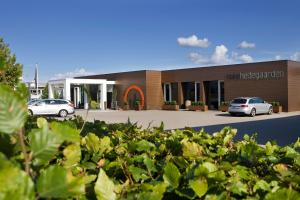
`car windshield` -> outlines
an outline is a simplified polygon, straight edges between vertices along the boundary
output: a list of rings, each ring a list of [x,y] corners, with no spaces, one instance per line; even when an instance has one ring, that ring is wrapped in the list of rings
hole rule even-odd
[[[38,99],[33,99],[29,101],[28,104],[30,105],[35,103],[40,100]]]
[[[235,99],[231,102],[234,104],[245,104],[247,101],[247,99],[238,98],[236,99]]]

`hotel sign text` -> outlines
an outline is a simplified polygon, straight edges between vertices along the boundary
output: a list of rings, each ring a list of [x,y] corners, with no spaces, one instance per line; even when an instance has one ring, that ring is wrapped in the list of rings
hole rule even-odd
[[[248,72],[230,73],[226,75],[227,80],[228,79],[235,80],[264,80],[275,79],[279,79],[284,77],[284,71],[277,71],[273,70],[275,71],[263,72]]]

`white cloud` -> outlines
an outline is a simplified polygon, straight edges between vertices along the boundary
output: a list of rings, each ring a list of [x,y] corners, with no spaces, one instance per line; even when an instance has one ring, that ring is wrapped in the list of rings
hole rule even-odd
[[[51,78],[50,79],[50,80],[61,79],[66,78],[70,78],[80,76],[84,76],[91,75],[94,73],[86,71],[86,69],[84,68],[78,68],[73,71],[64,73],[60,73],[56,74]]]
[[[253,62],[253,59],[250,55],[244,54],[238,57],[240,61],[244,63],[248,63]]]
[[[248,48],[255,48],[256,44],[255,46],[255,43],[251,43],[246,41],[242,41],[239,45],[238,47],[243,49]]]
[[[228,50],[225,45],[218,45],[220,46],[216,46],[215,50],[212,56],[211,57],[211,61],[215,64],[225,64],[229,63],[228,54],[227,55],[228,51]]]
[[[198,53],[194,52],[193,52],[189,54],[189,59],[193,62],[197,64],[208,64],[210,61],[210,59]]]
[[[196,35],[193,35],[189,37],[184,38],[186,37],[179,37],[177,40],[177,41],[180,46],[184,46],[197,47],[205,48],[209,46],[209,42],[207,38],[202,39],[197,37]]]
[[[276,55],[275,58],[275,60],[281,60],[283,58],[279,55]]]
[[[291,57],[290,56],[291,60],[298,61],[300,61],[300,52],[295,52]]]
[[[242,63],[249,63],[254,61],[254,60],[251,56],[247,54],[243,54],[241,55],[235,52],[232,52],[231,55],[229,55],[229,51],[225,45],[220,45],[215,47],[215,50],[211,56],[205,56],[199,53],[195,53],[195,52],[189,54],[189,59],[193,62],[197,64],[212,64],[221,65],[225,64]]]

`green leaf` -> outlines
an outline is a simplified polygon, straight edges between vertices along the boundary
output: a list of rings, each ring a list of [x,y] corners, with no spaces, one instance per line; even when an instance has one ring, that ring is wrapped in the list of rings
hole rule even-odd
[[[82,142],[86,147],[89,152],[93,153],[97,153],[100,149],[100,141],[99,137],[92,133],[88,133],[82,140]]]
[[[131,173],[135,181],[138,182],[141,180],[145,180],[149,178],[147,174],[147,171],[141,168],[133,166],[134,165],[132,165],[128,167],[129,172]]]
[[[49,130],[48,129],[47,127],[43,127],[42,129],[36,129],[32,130],[29,134],[29,140],[30,148],[32,152],[34,160],[34,164],[39,165],[45,164],[49,162],[54,156],[58,151],[58,148],[62,142],[61,138],[56,134],[55,134]]]
[[[112,150],[112,147],[110,145],[111,142],[109,137],[107,136],[106,136],[100,139],[100,149],[99,149],[101,154],[105,152],[108,152]]]
[[[228,190],[235,194],[239,195],[246,194],[248,193],[247,189],[247,185],[241,182],[242,181],[234,180],[232,184],[228,187]]]
[[[278,200],[276,199],[281,200],[281,199],[288,200],[299,200],[300,198],[300,193],[290,188],[289,189],[285,188],[284,188],[277,190],[278,191],[272,193],[268,193],[265,198],[267,200]]]
[[[234,167],[233,166],[234,173],[238,173],[236,174],[241,178],[245,180],[250,180],[253,175],[251,172],[251,170],[248,170],[250,169],[244,166],[238,165]]]
[[[230,199],[228,196],[227,192],[225,191],[219,194],[208,194],[205,196],[205,200],[225,200]],[[246,200],[251,200],[251,198],[250,198]],[[255,197],[253,200],[257,200]],[[234,199],[233,197],[232,199]]]
[[[259,180],[258,183],[257,181],[253,188],[253,191],[256,192],[257,190],[270,191],[270,186],[267,182],[263,180]]]
[[[110,180],[103,169],[100,169],[99,175],[94,188],[95,190],[96,196],[98,200],[112,200],[116,199],[116,195],[114,191],[114,186],[115,188],[113,181]]]
[[[274,151],[278,149],[278,146],[276,145],[272,145],[271,142],[267,142],[265,146],[266,150],[266,155],[271,156],[272,155]]]
[[[196,176],[204,176],[210,174],[208,173],[212,173],[218,170],[217,166],[214,164],[210,162],[205,162],[203,163],[196,168],[194,174]]]
[[[155,166],[154,160],[152,160],[146,155],[145,154],[144,159],[143,161],[146,166],[148,170],[148,171],[153,172],[157,172],[157,170]]]
[[[95,177],[83,176],[85,177],[75,177],[69,172],[67,170],[60,166],[54,165],[55,166],[51,166],[45,170],[42,171],[40,177],[38,178],[37,185],[37,190],[39,194],[40,197],[49,198],[63,198],[76,197],[84,194],[85,192],[85,184],[86,184],[94,180]]]
[[[176,188],[175,193],[179,196],[184,198],[182,199],[195,199],[197,196],[194,191],[190,188],[183,187],[182,189],[181,187],[177,189]],[[178,199],[180,199],[179,197]]]
[[[235,135],[231,134],[228,134],[224,137],[223,144],[226,145],[231,142]]]
[[[142,185],[140,191],[142,192],[137,195],[137,199],[150,200],[161,200],[166,189],[167,186],[168,185],[162,182],[156,185],[144,184]]]
[[[20,82],[16,85],[15,90],[15,91],[20,98],[24,100],[27,100],[29,96],[29,92],[28,88],[25,83]]]
[[[1,70],[5,68],[5,60],[1,55],[0,58],[0,73],[1,71]]]
[[[34,200],[35,198],[34,185],[31,179],[25,172],[20,170],[19,168],[15,166],[9,161],[8,161],[2,153],[0,153],[0,199],[3,200]]]
[[[145,152],[149,151],[154,148],[155,148],[155,145],[152,143],[145,140],[140,140],[140,141],[135,143],[135,150],[136,150],[140,152],[141,152],[145,151]]]
[[[63,153],[65,157],[64,166],[68,168],[71,167],[73,167],[77,165],[81,159],[81,149],[79,145],[77,144],[70,144],[72,145],[68,145],[63,151]]]
[[[42,117],[39,117],[37,120],[37,124],[38,128],[42,128],[48,126],[48,123],[46,119]]]
[[[182,143],[182,147],[183,155],[186,159],[187,158],[194,160],[200,157],[203,153],[204,152],[203,147],[202,147],[198,144],[194,142],[189,142],[185,139],[180,143]]]
[[[206,178],[203,177],[195,180],[191,180],[189,181],[189,185],[197,195],[199,197],[201,197],[206,194],[207,190],[208,190],[208,186]]]
[[[290,172],[287,165],[285,164],[280,163],[273,166],[273,168],[274,170],[284,176],[290,175]]]
[[[300,155],[299,152],[298,152],[294,149],[288,146],[284,147],[284,148],[286,151],[286,157],[291,158],[295,158]]]
[[[20,98],[12,89],[7,86],[0,83],[0,132],[8,134],[10,134],[14,133],[19,130],[24,126],[25,121],[27,117],[27,107],[25,101]]]
[[[175,189],[176,188],[179,186],[180,174],[180,173],[178,169],[173,163],[169,163],[165,166],[164,171],[164,173],[163,178],[165,183],[166,183],[171,187]]]
[[[60,136],[63,141],[73,142],[75,143],[79,143],[80,141],[80,134],[79,130],[75,129],[71,127],[67,124],[60,122],[52,122],[50,125],[50,127],[53,132],[54,133]]]

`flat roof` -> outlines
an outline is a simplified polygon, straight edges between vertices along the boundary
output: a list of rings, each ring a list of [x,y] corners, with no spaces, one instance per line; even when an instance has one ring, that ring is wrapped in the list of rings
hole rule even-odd
[[[247,65],[252,64],[259,64],[277,62],[291,62],[300,63],[299,61],[295,61],[287,59],[282,59],[284,60],[277,60],[261,61],[246,63],[227,64],[221,65],[211,65],[195,67],[179,68],[164,70],[141,70],[125,71],[108,73],[102,74],[98,74],[83,76],[74,77],[75,79],[82,78],[91,78],[97,76],[114,75],[128,73],[145,72],[149,71],[150,72],[164,72],[173,71],[182,70],[201,69],[213,68],[226,67],[230,67]]]

